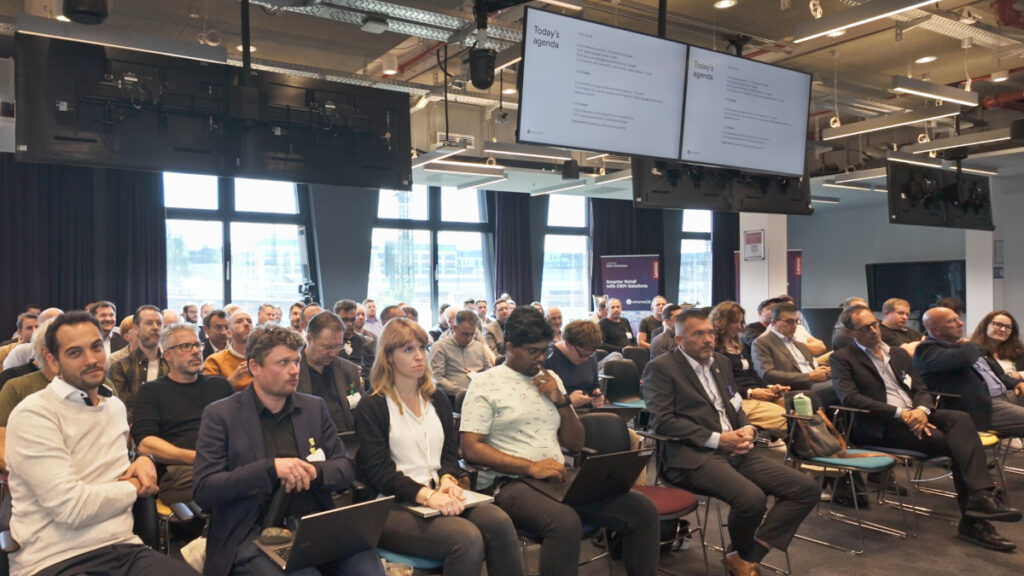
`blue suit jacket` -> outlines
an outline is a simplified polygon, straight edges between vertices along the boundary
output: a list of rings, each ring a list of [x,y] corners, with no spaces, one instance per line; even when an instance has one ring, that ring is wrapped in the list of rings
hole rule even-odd
[[[249,387],[208,406],[203,413],[197,442],[194,469],[194,501],[211,514],[204,575],[223,576],[229,574],[240,544],[256,522],[261,507],[270,497],[278,485],[269,472],[272,462],[266,455],[253,388]],[[326,461],[317,465],[319,485],[312,489],[324,510],[333,508],[331,491],[346,489],[354,479],[354,467],[337,433],[326,406],[321,398],[295,392],[291,397],[295,407],[292,419],[299,455],[309,454],[309,437],[325,452]]]

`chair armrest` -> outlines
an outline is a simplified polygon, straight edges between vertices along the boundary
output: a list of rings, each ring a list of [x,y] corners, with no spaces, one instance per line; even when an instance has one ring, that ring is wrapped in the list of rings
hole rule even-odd
[[[469,483],[469,490],[476,490],[480,470],[481,471],[488,471],[491,469],[487,466],[476,464],[471,464],[463,459],[460,459],[458,464],[468,479]]]
[[[6,554],[10,554],[19,550],[20,550],[20,544],[14,540],[9,530],[0,531],[0,551]]]
[[[674,437],[669,436],[647,431],[635,430],[636,434],[642,437],[651,439],[656,441],[665,442],[679,441],[679,439]]]
[[[177,521],[182,522],[191,522],[196,516],[190,506],[183,502],[178,502],[168,506],[173,514],[173,518]]]
[[[959,394],[950,392],[943,392],[931,390],[928,390],[928,393],[935,397],[949,397],[947,398],[957,399],[963,397]]]
[[[801,420],[808,421],[813,420],[813,416],[807,416],[801,415],[794,412],[790,413],[783,413],[784,418],[792,420]]]
[[[830,410],[847,412],[851,413],[860,414],[870,414],[869,410],[858,408],[840,405],[830,405],[829,408]]]

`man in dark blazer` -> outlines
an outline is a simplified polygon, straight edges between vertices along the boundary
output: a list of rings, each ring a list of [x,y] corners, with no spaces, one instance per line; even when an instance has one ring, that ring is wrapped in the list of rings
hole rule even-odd
[[[793,339],[799,320],[799,310],[791,302],[780,302],[773,307],[771,313],[771,325],[765,332],[755,339],[752,345],[752,358],[755,369],[767,384],[779,384],[787,386],[794,390],[813,390],[815,384],[827,383],[829,379],[829,367],[817,367],[813,356],[806,345]]]
[[[306,334],[306,344],[302,354],[297,391],[321,397],[327,405],[331,418],[339,432],[354,431],[354,418],[352,410],[365,390],[360,379],[358,366],[336,355],[343,345],[345,330],[342,320],[332,312],[324,311],[313,317],[308,324]]]
[[[319,398],[296,392],[302,340],[298,332],[269,323],[253,330],[247,342],[246,355],[253,381],[251,386],[205,408],[200,427],[194,471],[195,501],[211,514],[204,575],[225,576],[231,572],[249,574],[272,574],[280,571],[253,542],[259,536],[266,512],[266,504],[280,485],[291,495],[283,517],[287,519],[334,508],[330,492],[346,489],[354,480],[354,466],[340,440],[324,402]],[[380,562],[371,549],[338,561],[331,568],[331,575],[385,575]],[[297,572],[305,576],[319,575],[315,568]]]
[[[780,463],[752,444],[756,433],[741,408],[741,402],[728,359],[714,351],[714,329],[705,312],[693,308],[678,314],[675,323],[677,348],[648,363],[644,375],[644,399],[656,432],[674,438],[665,447],[660,464],[664,477],[674,485],[724,500],[730,505],[729,530],[734,552],[726,556],[727,569],[735,576],[757,574],[757,565],[773,546],[785,550],[800,524],[819,500],[819,486],[814,480]],[[775,495],[776,503],[765,516],[767,495]]]
[[[932,456],[950,456],[952,463],[953,478],[962,515],[959,530],[960,538],[984,547],[1002,551],[1012,551],[1016,545],[998,534],[986,520],[1019,521],[1022,513],[1003,504],[994,496],[994,483],[988,472],[984,452],[970,416],[961,411],[936,409],[927,390],[912,368],[913,362],[906,351],[883,343],[878,321],[866,306],[854,306],[842,312],[840,319],[854,342],[834,352],[830,358],[833,382],[844,405],[870,411],[868,415],[855,415],[851,431],[852,438],[856,443],[917,451]]]
[[[946,307],[935,307],[926,311],[921,319],[929,336],[917,346],[914,355],[914,367],[929,390],[954,394],[960,396],[943,398],[941,402],[943,407],[968,412],[978,430],[990,430],[1012,435],[1024,435],[1024,408],[1019,397],[1013,391],[1018,381],[1008,377],[996,363],[989,363],[985,357],[985,350],[973,342],[963,339],[963,323],[956,312]]]

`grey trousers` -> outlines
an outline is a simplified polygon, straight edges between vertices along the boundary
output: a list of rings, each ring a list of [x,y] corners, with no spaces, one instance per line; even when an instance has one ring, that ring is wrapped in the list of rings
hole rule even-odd
[[[998,432],[1009,435],[1024,435],[1024,397],[1018,396],[1011,391],[1001,396],[992,398],[992,408],[990,414],[990,428]]]

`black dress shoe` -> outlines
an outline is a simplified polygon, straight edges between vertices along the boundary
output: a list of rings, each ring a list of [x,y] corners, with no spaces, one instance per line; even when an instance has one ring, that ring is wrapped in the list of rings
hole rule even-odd
[[[960,521],[958,532],[958,538],[986,548],[998,551],[1007,552],[1013,551],[1016,547],[1016,544],[998,534],[993,526],[989,522],[982,520],[974,520],[965,518]]]
[[[983,492],[971,496],[968,501],[965,513],[965,516],[972,518],[1006,522],[1016,522],[1021,520],[1022,514],[1019,510],[1001,503],[991,492]]]
[[[896,481],[894,473],[891,471],[880,473],[873,473],[868,475],[868,487],[873,491],[883,491],[889,494],[900,496],[907,496],[909,492],[906,487],[900,484]]]

